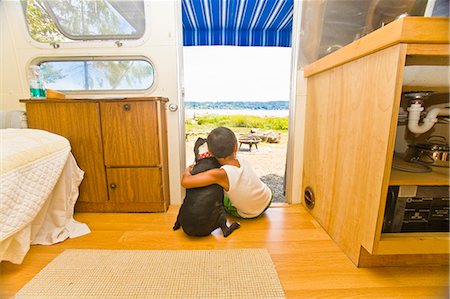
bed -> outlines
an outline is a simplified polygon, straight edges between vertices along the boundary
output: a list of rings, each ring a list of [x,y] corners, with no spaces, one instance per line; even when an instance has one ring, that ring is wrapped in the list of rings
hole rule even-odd
[[[51,245],[62,241],[68,238],[74,238],[91,232],[86,224],[75,221],[73,217],[74,207],[79,193],[78,188],[83,178],[84,172],[78,167],[72,154],[69,141],[63,137],[43,130],[11,128],[7,129],[0,129],[0,261],[7,261],[17,264],[21,264],[31,244]]]

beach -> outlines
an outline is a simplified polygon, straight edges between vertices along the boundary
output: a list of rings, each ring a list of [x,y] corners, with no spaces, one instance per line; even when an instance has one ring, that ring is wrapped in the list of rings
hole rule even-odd
[[[289,110],[267,110],[259,109],[261,110],[253,109],[238,109],[234,110],[220,109],[185,109],[185,120],[192,119],[196,116],[211,115],[250,115],[264,117],[287,117],[289,114]]]

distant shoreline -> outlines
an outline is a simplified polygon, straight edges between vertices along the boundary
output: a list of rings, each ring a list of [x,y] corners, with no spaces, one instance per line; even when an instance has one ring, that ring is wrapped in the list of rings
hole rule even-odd
[[[264,117],[287,117],[289,114],[289,101],[208,101],[204,102],[186,101],[185,103],[186,119],[191,119],[195,116],[212,115],[248,115]]]
[[[192,119],[196,116],[213,115],[248,115],[264,117],[288,117],[289,113],[289,110],[265,110],[259,109],[261,110],[247,109],[190,109],[185,109],[185,119]]]
[[[185,101],[185,109],[206,109],[229,110],[289,110],[289,101],[209,101],[203,102],[189,101]]]

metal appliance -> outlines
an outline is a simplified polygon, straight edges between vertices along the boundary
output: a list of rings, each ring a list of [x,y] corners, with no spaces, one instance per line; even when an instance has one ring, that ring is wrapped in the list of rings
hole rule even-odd
[[[385,233],[408,232],[449,232],[449,208],[450,186],[390,186],[388,190],[387,200],[382,232]]]

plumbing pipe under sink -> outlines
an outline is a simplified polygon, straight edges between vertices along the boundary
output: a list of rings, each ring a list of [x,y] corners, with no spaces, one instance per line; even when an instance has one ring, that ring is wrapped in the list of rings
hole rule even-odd
[[[430,109],[427,113],[425,118],[423,119],[423,123],[419,124],[421,113],[424,109],[420,103],[416,102],[411,104],[411,106],[407,109],[409,113],[408,116],[408,129],[413,133],[417,134],[421,134],[426,132],[431,129],[438,120],[436,116],[450,116],[450,108],[440,108],[438,107]]]

